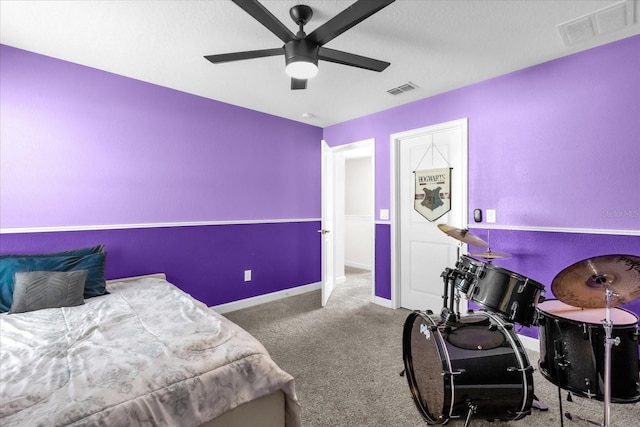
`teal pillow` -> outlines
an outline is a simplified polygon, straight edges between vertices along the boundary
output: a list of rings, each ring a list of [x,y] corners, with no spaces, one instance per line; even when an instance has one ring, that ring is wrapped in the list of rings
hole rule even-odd
[[[84,298],[88,298],[107,294],[104,273],[106,253],[102,252],[83,256],[16,256],[0,258],[0,312],[8,312],[13,300],[13,295],[16,272],[29,271],[57,271],[62,272],[66,271],[87,270],[88,274],[84,285]]]

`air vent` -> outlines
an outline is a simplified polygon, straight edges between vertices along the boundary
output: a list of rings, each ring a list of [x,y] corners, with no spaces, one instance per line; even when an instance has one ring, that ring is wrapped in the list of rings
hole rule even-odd
[[[416,89],[418,86],[410,82],[401,85],[397,87],[387,90],[388,93],[392,95],[399,95],[406,92]]]
[[[571,20],[557,26],[565,45],[569,46],[620,30],[634,24],[634,4],[633,0],[626,0],[599,10],[587,15]]]

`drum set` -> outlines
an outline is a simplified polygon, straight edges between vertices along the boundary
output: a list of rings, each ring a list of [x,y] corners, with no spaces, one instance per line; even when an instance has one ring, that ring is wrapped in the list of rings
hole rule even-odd
[[[403,356],[406,378],[416,406],[428,424],[443,424],[452,419],[464,419],[464,427],[468,426],[473,418],[507,421],[520,419],[531,413],[531,408],[547,409],[534,395],[533,369],[514,329],[514,324],[539,327],[540,360],[539,365],[541,375],[557,386],[561,415],[562,411],[561,388],[577,395],[604,401],[604,423],[595,425],[610,426],[610,403],[632,403],[640,401],[638,346],[638,316],[617,306],[640,297],[640,257],[628,255],[610,255],[586,259],[564,269],[554,278],[551,288],[556,299],[544,300],[545,287],[534,280],[492,264],[493,259],[508,258],[509,254],[491,252],[488,244],[471,232],[440,224],[440,230],[460,241],[488,251],[459,256],[454,269],[446,268],[441,275],[444,287],[442,312],[436,315],[430,310],[412,312],[405,321],[403,332]],[[460,315],[459,306],[461,294],[481,308]]]

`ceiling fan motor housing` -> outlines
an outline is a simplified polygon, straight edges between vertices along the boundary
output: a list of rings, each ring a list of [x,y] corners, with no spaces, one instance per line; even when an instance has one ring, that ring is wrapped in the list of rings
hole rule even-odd
[[[314,42],[304,39],[300,39],[296,40],[291,40],[284,45],[286,66],[293,62],[299,62],[299,61],[312,63],[317,66],[318,60],[319,46]]]

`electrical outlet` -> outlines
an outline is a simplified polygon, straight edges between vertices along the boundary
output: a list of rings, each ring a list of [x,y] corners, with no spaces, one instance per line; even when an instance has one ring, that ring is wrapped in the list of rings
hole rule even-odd
[[[486,222],[489,223],[495,223],[496,221],[496,210],[494,209],[487,209],[486,212]]]
[[[244,281],[247,282],[251,281],[252,277],[252,271],[250,270],[245,270],[244,273]]]
[[[380,209],[380,219],[383,220],[389,220],[389,209]]]

